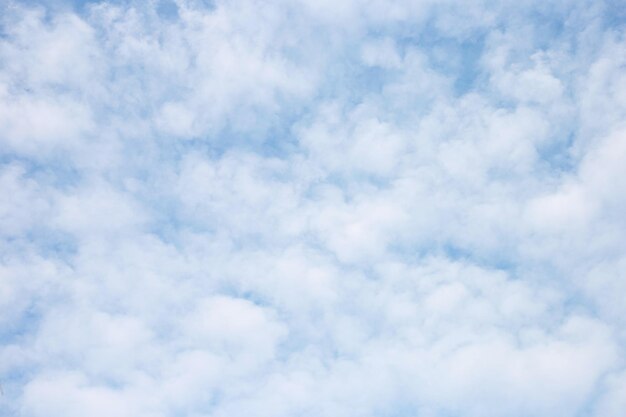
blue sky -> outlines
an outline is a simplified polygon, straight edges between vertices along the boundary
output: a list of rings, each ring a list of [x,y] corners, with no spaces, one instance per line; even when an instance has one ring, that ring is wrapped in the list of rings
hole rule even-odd
[[[626,216],[626,17],[618,1],[324,1],[199,1],[95,2],[35,0],[0,5],[0,385],[0,416],[241,417],[622,417],[626,406]]]

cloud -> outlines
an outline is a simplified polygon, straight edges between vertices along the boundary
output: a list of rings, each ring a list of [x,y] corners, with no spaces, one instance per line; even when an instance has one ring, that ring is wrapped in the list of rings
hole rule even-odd
[[[283,2],[178,0],[174,2],[9,3],[0,19],[0,384],[0,415],[43,416],[415,416],[617,416],[623,410],[626,337],[624,324],[625,208],[625,32],[610,2],[430,2]]]

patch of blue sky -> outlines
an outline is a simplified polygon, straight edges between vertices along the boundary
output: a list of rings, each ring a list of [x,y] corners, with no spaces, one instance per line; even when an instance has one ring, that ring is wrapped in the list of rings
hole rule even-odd
[[[572,153],[572,147],[576,141],[574,132],[567,132],[567,127],[563,131],[559,132],[559,136],[553,140],[546,141],[545,144],[540,144],[537,150],[540,158],[539,163],[540,169],[545,167],[547,171],[560,172],[564,174],[576,172],[578,160]]]
[[[40,7],[51,12],[66,11],[70,11],[81,14],[87,13],[90,7],[104,3],[100,0],[20,0],[20,4],[32,7]],[[168,20],[174,20],[178,18],[178,7],[175,1],[171,0],[157,0],[153,2],[148,2],[136,0],[107,0],[107,4],[111,5],[144,7],[148,5],[153,5],[157,14],[161,17]],[[210,0],[200,0],[196,3],[211,7],[213,2]]]
[[[626,9],[622,0],[607,0],[604,2],[605,6],[605,11],[603,15],[605,21],[608,27],[623,32],[626,25]]]
[[[6,153],[0,152],[0,169],[11,166],[16,166],[23,171],[23,177],[28,180],[33,180],[40,184],[45,184],[60,189],[65,189],[77,185],[81,180],[83,173],[67,160],[67,157],[61,154],[51,154],[44,158],[34,158],[10,152]]]
[[[36,300],[27,300],[20,310],[13,311],[12,319],[0,326],[0,345],[9,345],[18,344],[28,339],[37,328],[38,324],[42,317],[42,311]],[[11,379],[20,375],[10,375]]]
[[[458,262],[462,264],[471,265],[493,271],[501,271],[507,274],[507,277],[514,279],[518,277],[525,264],[520,259],[515,247],[515,240],[512,236],[508,241],[504,235],[500,240],[498,250],[487,250],[473,246],[469,244],[464,246],[455,242],[454,239],[447,239],[443,238],[426,242],[417,243],[409,241],[404,243],[393,242],[388,248],[389,256],[400,262],[415,265],[419,265],[429,259],[435,258],[446,259],[452,262]]]
[[[483,71],[481,67],[481,61],[487,30],[475,30],[462,37],[447,35],[437,28],[434,22],[430,21],[422,27],[402,30],[393,35],[399,50],[404,55],[412,49],[424,52],[429,59],[429,63],[434,70],[454,80],[454,93],[458,96],[477,90],[482,90],[484,86]]]

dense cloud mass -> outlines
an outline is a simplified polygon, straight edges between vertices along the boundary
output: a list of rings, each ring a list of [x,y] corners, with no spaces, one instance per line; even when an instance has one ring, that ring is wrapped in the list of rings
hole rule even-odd
[[[31,417],[624,417],[626,402],[626,15],[620,1],[559,1],[307,0],[177,0],[80,2],[8,0],[0,10],[0,415]]]

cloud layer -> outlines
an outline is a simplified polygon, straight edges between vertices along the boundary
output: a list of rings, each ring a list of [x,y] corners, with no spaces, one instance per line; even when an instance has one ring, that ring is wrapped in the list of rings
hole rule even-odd
[[[115,416],[418,417],[622,417],[626,402],[626,177],[626,17],[617,2],[579,1],[367,1],[161,1],[145,2],[8,2],[0,11],[0,295],[0,415],[32,417]]]

